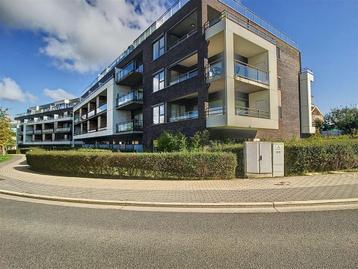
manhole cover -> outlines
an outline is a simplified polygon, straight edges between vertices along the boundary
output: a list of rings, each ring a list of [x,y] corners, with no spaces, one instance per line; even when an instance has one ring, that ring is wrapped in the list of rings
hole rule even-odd
[[[273,185],[283,186],[286,185],[290,185],[290,182],[286,182],[280,181],[282,182],[278,182]]]

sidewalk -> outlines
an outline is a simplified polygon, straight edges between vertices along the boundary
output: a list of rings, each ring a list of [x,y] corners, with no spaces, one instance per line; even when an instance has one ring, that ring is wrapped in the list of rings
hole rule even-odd
[[[129,180],[96,179],[52,176],[37,173],[28,169],[24,156],[16,155],[11,160],[0,165],[0,190],[6,191],[40,195],[82,199],[128,201],[162,203],[234,203],[299,201],[322,200],[358,198],[358,173],[343,173],[298,177],[293,177],[274,179],[239,179],[220,181],[183,181]]]

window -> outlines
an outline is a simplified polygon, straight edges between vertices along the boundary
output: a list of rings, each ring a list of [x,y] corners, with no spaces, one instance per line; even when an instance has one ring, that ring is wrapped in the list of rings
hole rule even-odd
[[[153,124],[157,124],[164,123],[165,121],[165,113],[164,104],[159,104],[161,105],[154,106],[153,109]]]
[[[153,60],[155,60],[160,57],[160,56],[164,54],[165,50],[165,47],[164,36],[162,37],[154,43],[153,44],[152,50],[153,54]]]
[[[158,73],[153,76],[153,92],[155,92],[161,90],[165,87],[165,74],[164,70]]]

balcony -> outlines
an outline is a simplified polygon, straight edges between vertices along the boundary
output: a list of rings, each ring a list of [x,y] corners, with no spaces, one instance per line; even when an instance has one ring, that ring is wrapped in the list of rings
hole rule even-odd
[[[115,76],[115,80],[117,84],[128,86],[134,86],[140,84],[141,84],[143,71],[143,65],[136,66],[138,65],[134,62],[132,62],[122,69],[116,69]]]
[[[187,120],[196,119],[198,118],[198,111],[189,111],[176,115],[170,117],[169,122],[175,122]]]
[[[42,134],[42,130],[34,130],[34,134]]]
[[[260,109],[246,107],[236,106],[235,110],[235,114],[239,116],[244,116],[258,118],[266,119],[270,119],[270,114],[268,111],[258,110]]]
[[[61,128],[56,128],[56,133],[67,133],[71,132],[71,127],[65,127]]]
[[[43,132],[43,134],[52,134],[54,131],[54,129],[44,129]]]
[[[184,81],[194,77],[198,75],[198,70],[196,69],[194,70],[193,70],[183,74],[181,74],[172,79],[169,84],[171,85],[169,86],[171,86]]]
[[[223,115],[225,114],[225,110],[223,106],[216,106],[218,107],[213,107],[209,108],[207,112],[207,116]]]
[[[27,130],[26,128],[26,133],[27,135],[31,135],[34,134],[34,130]]]
[[[243,62],[236,60],[235,61],[235,75],[238,77],[250,80],[267,85],[269,85],[269,74],[267,71],[261,70],[253,66],[251,66]]]
[[[94,116],[96,112],[95,109],[93,110],[89,112],[88,111],[87,117],[89,118]]]
[[[141,132],[143,128],[143,121],[132,120],[132,121],[122,123],[118,123],[116,127],[117,134],[118,133],[128,133],[137,132]]]
[[[117,109],[126,110],[135,110],[139,108],[143,105],[143,91],[141,90],[138,90],[130,92],[128,94],[120,96],[117,97],[116,103],[116,107]]]
[[[96,109],[96,114],[99,114],[107,111],[107,104],[104,104],[100,106]]]
[[[224,64],[223,60],[219,60],[214,62],[213,62],[209,64],[207,71],[207,79],[210,80],[214,80],[223,77],[224,73]]]

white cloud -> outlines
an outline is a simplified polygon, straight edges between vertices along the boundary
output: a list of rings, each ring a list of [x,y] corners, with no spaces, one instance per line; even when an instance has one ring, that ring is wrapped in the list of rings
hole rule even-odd
[[[49,97],[50,98],[54,101],[57,101],[65,99],[72,99],[76,97],[72,94],[62,89],[57,89],[53,90],[46,88],[43,92],[45,96]]]
[[[165,0],[133,0],[129,1],[123,0],[73,0],[69,1],[49,0],[0,0],[0,21],[11,27],[31,30],[43,34],[44,46],[39,50],[53,59],[56,65],[60,68],[81,72],[96,71],[111,62],[151,23],[162,14],[164,10]],[[144,11],[138,13],[138,9]]]
[[[1,80],[0,81],[0,100],[2,100],[14,102],[20,101],[21,102],[27,102],[25,101],[33,102],[37,99],[35,96],[30,93],[23,90],[21,88],[14,80],[8,77],[6,77]]]

